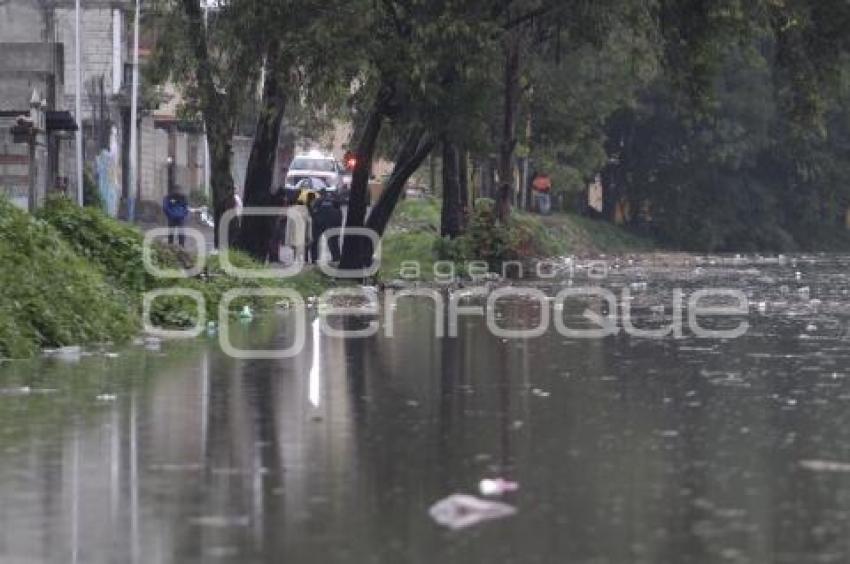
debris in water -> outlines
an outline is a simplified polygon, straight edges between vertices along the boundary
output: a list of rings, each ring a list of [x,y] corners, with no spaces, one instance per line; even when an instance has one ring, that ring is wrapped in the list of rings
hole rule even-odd
[[[113,394],[101,394],[96,396],[97,401],[110,402],[114,401],[117,399],[117,395]]]
[[[497,478],[493,479],[482,479],[479,483],[479,490],[482,496],[497,496],[502,495],[508,492],[513,492],[519,490],[519,486],[518,482],[506,480],[502,478]]]
[[[250,525],[250,520],[248,516],[202,516],[190,520],[191,524],[203,527],[217,528],[246,527]]]
[[[846,473],[850,472],[850,463],[832,461],[822,460],[804,460],[799,463],[802,468],[813,471],[820,472],[827,472]]]
[[[252,470],[230,467],[223,467],[219,468],[214,468],[211,470],[211,474],[221,476],[230,476],[249,475],[255,473],[262,475],[270,473],[269,472],[268,468],[262,467]]]
[[[471,495],[461,494],[453,494],[432,505],[428,512],[437,524],[453,530],[459,530],[473,526],[486,521],[507,517],[516,514],[516,508],[504,502],[494,501],[481,499]]]
[[[250,306],[246,304],[241,311],[239,315],[240,319],[244,321],[249,321],[253,319],[253,312]]]
[[[533,388],[531,391],[533,395],[539,397],[543,398],[547,398],[551,395],[550,392],[537,388]]]
[[[104,352],[104,357],[112,359],[117,358],[120,356],[118,353],[110,352],[106,352],[105,354]]]
[[[817,325],[813,324],[808,324],[806,327],[806,331],[809,332],[813,332],[818,330]]]
[[[237,547],[227,546],[222,546],[220,547],[211,547],[204,550],[204,555],[217,559],[226,559],[233,558],[239,555],[239,550]]]
[[[12,388],[0,389],[0,395],[5,396],[16,396],[29,395],[33,390],[28,386],[22,386],[24,387]]]
[[[199,464],[190,464],[168,463],[163,463],[161,464],[154,464],[148,467],[151,471],[164,472],[195,472],[203,470],[203,466]]]
[[[79,362],[82,352],[80,346],[64,346],[66,347],[61,347],[57,350],[55,355],[58,359],[69,362]]]

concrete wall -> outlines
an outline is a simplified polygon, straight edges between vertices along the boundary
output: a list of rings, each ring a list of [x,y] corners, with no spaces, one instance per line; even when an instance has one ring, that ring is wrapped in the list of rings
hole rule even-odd
[[[27,48],[29,55],[24,55],[21,51],[11,52],[8,46],[4,46],[0,64],[16,65],[26,70],[55,71],[62,82],[61,99],[56,101],[56,109],[73,109],[75,92],[75,17],[74,2],[58,0],[48,3],[55,8],[41,8],[45,3],[34,0],[6,0],[0,3],[0,43],[34,43],[53,42],[59,44],[60,59],[57,65],[54,60],[34,51],[32,47]],[[115,9],[127,8],[132,4],[126,0],[105,1],[101,0],[82,0],[81,26],[83,38],[82,60],[83,64],[83,119],[90,117],[91,105],[85,94],[85,86],[90,80],[104,76],[109,95],[113,92],[113,75],[120,77],[123,73],[121,53],[126,49],[127,34],[125,29],[115,29],[116,25],[123,28],[124,18],[115,16]]]
[[[27,108],[34,87],[47,99],[51,109],[67,110],[74,114],[76,89],[75,72],[75,34],[76,22],[74,0],[2,0],[0,4],[0,109],[18,110]],[[87,85],[103,76],[109,117],[119,128],[121,123],[119,107],[111,98],[123,75],[122,54],[127,44],[127,34],[120,11],[129,9],[132,5],[131,0],[82,0],[81,26],[83,39],[82,62],[83,85],[82,116],[75,116],[79,124],[91,119],[93,103],[88,94]],[[76,169],[74,161],[74,141],[59,141],[58,174],[69,179],[71,192],[76,193]],[[89,128],[84,128],[86,165],[92,168],[95,156],[100,149],[94,142]]]
[[[0,42],[33,42],[45,40],[46,28],[44,24],[44,11],[35,0],[12,0],[0,3]]]
[[[139,129],[139,148],[140,152],[139,167],[140,194],[142,200],[159,201],[167,194],[167,173],[166,166],[168,155],[168,133],[161,129],[155,128],[153,118],[147,117],[142,119],[141,125]]]
[[[106,86],[107,94],[111,93],[113,78],[113,13],[111,7],[84,8],[81,23],[83,38],[82,63],[83,101],[83,119],[89,119],[92,111],[92,105],[86,94],[86,88],[90,81],[98,79],[103,75]],[[75,108],[76,75],[75,46],[75,11],[71,8],[57,8],[55,12],[55,33],[56,41],[64,45],[65,65],[64,108]],[[123,69],[118,69],[118,73],[123,73]]]
[[[22,114],[29,113],[31,99],[34,93],[47,104],[44,109],[56,109],[62,86],[63,47],[51,42],[49,10],[42,7],[44,3],[31,0],[7,0],[0,3],[0,110]],[[48,141],[44,133],[44,114],[38,111],[36,127],[43,132],[38,134],[32,157],[27,143],[14,143],[9,129],[17,123],[16,114],[0,119],[0,192],[23,208],[27,207],[32,185],[35,204],[42,201],[52,180],[47,151]]]

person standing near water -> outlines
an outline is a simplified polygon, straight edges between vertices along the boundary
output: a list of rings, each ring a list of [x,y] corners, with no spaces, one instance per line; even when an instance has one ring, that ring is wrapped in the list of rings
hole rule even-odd
[[[532,187],[534,200],[534,206],[537,212],[542,215],[549,215],[551,208],[551,179],[549,175],[544,173],[535,173],[532,183]]]
[[[180,246],[185,248],[185,234],[183,230],[184,223],[189,211],[188,202],[186,196],[179,192],[178,188],[175,188],[163,198],[163,211],[166,217],[169,229],[168,242],[170,245],[174,245],[175,232],[177,237]]]
[[[312,262],[316,262],[319,258],[320,249],[319,246],[323,235],[328,229],[341,227],[343,218],[339,205],[331,193],[324,190],[320,192],[319,198],[312,208],[312,222],[313,228],[311,253],[312,257]],[[329,237],[327,242],[331,257],[330,258],[331,262],[338,262],[340,257],[339,236]]]

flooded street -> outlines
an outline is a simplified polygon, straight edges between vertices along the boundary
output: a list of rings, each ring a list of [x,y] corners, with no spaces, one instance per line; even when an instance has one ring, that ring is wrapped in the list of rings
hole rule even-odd
[[[730,562],[829,563],[850,559],[850,256],[682,259],[679,264],[655,264],[650,258],[616,262],[604,280],[589,280],[585,268],[533,285],[551,297],[570,285],[601,284],[619,296],[626,287],[632,296],[631,320],[643,328],[670,322],[672,289],[729,288],[743,291],[750,300],[746,335],[733,340],[697,339],[686,329],[684,338],[639,338],[625,334],[590,340],[568,339],[551,328],[539,338],[509,341],[490,334],[480,316],[461,316],[458,339],[435,337],[435,307],[427,300],[401,300],[395,313],[395,335],[343,340],[308,332],[305,351],[288,360],[235,360],[222,353],[215,338],[117,350],[118,356],[95,352],[73,363],[50,357],[34,363],[0,363],[0,563],[192,563],[196,562],[401,563],[580,563]],[[441,528],[428,515],[429,506],[452,493],[478,494],[478,481],[495,476],[517,481],[520,489],[501,498],[518,509],[515,515],[456,532]],[[288,314],[235,326],[235,343],[286,346]],[[504,326],[533,326],[538,313],[526,300],[499,301],[497,317]],[[584,307],[573,301],[556,313],[577,324]]]

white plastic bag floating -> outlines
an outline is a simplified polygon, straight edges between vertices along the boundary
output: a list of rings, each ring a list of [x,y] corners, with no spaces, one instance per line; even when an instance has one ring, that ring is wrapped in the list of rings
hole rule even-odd
[[[431,505],[429,513],[437,524],[454,530],[458,530],[473,526],[485,521],[507,517],[516,513],[516,508],[503,502],[480,499],[474,496],[463,494],[453,494]]]

